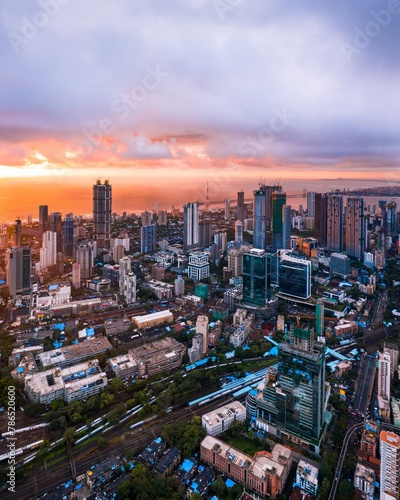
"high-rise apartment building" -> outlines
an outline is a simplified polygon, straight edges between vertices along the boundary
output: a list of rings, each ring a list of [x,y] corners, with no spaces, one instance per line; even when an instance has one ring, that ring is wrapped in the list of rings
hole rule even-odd
[[[77,262],[76,262],[72,264],[72,286],[75,288],[80,288],[81,284],[81,268],[79,263]]]
[[[327,198],[327,249],[334,252],[343,252],[343,199],[341,195],[335,194],[329,194]]]
[[[246,209],[244,199],[244,192],[240,190],[237,194],[237,221],[241,221],[243,222],[246,217]]]
[[[127,256],[125,256],[118,260],[119,268],[119,288],[120,294],[124,294],[124,284],[125,276],[132,272],[132,263],[131,259]]]
[[[157,226],[154,222],[153,224],[145,225],[141,227],[141,253],[147,253],[154,252],[156,249]]]
[[[149,225],[153,223],[153,212],[149,211],[145,211],[141,213],[141,224],[144,226]]]
[[[314,222],[315,234],[320,246],[326,246],[327,242],[327,195],[323,193],[315,193],[315,209]]]
[[[386,220],[386,232],[387,236],[394,236],[396,232],[396,222],[397,206],[396,202],[393,200],[387,203]]]
[[[399,361],[399,354],[398,345],[394,344],[385,343],[384,345],[383,352],[389,356],[390,360],[390,370],[391,378],[393,379],[395,373],[398,369]]]
[[[239,242],[239,243],[243,241],[243,232],[244,228],[243,223],[241,220],[239,220],[235,222],[235,242]]]
[[[364,210],[364,199],[361,197],[350,197],[347,199],[346,222],[345,237],[346,253],[348,256],[353,257],[359,260],[363,258],[365,246],[365,233]]]
[[[291,207],[292,206],[284,204],[282,208],[283,215],[282,220],[282,249],[290,249],[291,231]]]
[[[57,252],[61,252],[63,248],[62,247],[62,214],[59,212],[51,212],[49,218],[49,231],[54,232],[57,234]]]
[[[388,431],[382,430],[380,433],[380,453],[381,457],[380,470],[380,500],[398,500],[400,493],[400,437],[398,434]]]
[[[315,216],[316,211],[315,208],[315,197],[316,193],[314,192],[308,192],[307,195],[307,216],[310,217],[314,218]]]
[[[225,199],[225,211],[224,216],[225,220],[228,220],[230,217],[230,199]]]
[[[93,246],[89,243],[81,243],[76,249],[76,254],[75,259],[80,265],[81,279],[87,279],[92,277],[93,273],[94,257]]]
[[[64,256],[68,259],[73,257],[74,241],[74,220],[72,216],[66,216],[63,220],[62,230],[63,236],[63,250]]]
[[[99,178],[93,186],[93,235],[98,244],[98,247],[103,247],[109,244],[110,239],[111,227],[112,201],[112,188],[108,180],[105,180],[103,185]]]
[[[48,231],[48,206],[46,205],[40,205],[39,208],[39,238],[41,238],[44,232]]]
[[[212,226],[211,221],[207,220],[199,222],[199,246],[202,247],[206,247],[211,245],[212,241]]]
[[[17,294],[22,293],[29,293],[31,286],[31,249],[28,247],[20,247],[16,248],[8,249],[6,255],[6,261],[7,281],[9,288],[9,294],[12,299],[16,298]]]
[[[184,207],[184,211],[183,218],[184,216],[183,235],[183,246],[185,250],[195,247],[199,245],[199,205],[197,201],[193,203],[187,203]]]
[[[232,273],[232,277],[238,277],[242,276],[243,272],[243,251],[240,249],[233,249],[229,251],[228,256],[228,268]]]
[[[15,247],[17,247],[17,248],[21,246],[22,236],[22,222],[18,217],[15,222],[15,229],[14,227],[15,234],[14,232]]]
[[[136,277],[134,273],[130,272],[124,275],[123,284],[123,293],[125,300],[125,301],[128,305],[132,304],[136,302]]]
[[[52,231],[47,231],[43,233],[42,242],[42,247],[40,250],[40,268],[45,268],[56,265],[57,247],[57,233]]]

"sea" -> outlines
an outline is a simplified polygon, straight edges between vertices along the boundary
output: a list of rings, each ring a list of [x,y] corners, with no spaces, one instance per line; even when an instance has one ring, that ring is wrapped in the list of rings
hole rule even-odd
[[[18,216],[24,223],[29,215],[36,221],[38,218],[39,205],[48,205],[50,212],[72,213],[76,215],[89,215],[92,211],[92,188],[94,180],[76,178],[76,179],[59,180],[27,179],[0,179],[0,223],[13,223]],[[132,179],[124,183],[120,180],[116,183],[110,178],[112,189],[112,211],[116,213],[139,213],[145,210],[155,210],[155,204],[161,210],[170,210],[174,207],[180,209],[188,202],[201,201],[205,202],[207,198],[207,180],[183,183],[179,180],[161,181],[157,184],[136,184]],[[281,179],[277,182],[266,179],[265,184],[280,184],[286,193],[295,197],[289,197],[287,201],[294,209],[298,209],[301,204],[305,210],[307,204],[306,191],[329,192],[338,189],[350,189],[388,185],[384,182],[336,179],[317,179],[313,180]],[[210,208],[221,206],[226,198],[230,198],[232,206],[236,204],[237,192],[241,190],[245,191],[245,199],[251,199],[253,190],[257,189],[260,181],[256,179],[233,179],[221,185],[214,181],[209,181],[208,189]],[[365,197],[366,204],[378,204],[379,199],[395,200],[400,208],[400,198],[386,197]]]

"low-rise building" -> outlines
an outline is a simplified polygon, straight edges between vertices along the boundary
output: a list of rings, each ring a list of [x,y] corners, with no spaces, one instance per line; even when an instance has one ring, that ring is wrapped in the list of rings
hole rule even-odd
[[[181,452],[177,447],[172,447],[165,453],[155,467],[155,471],[160,474],[165,476],[170,475],[179,463],[181,458]]]
[[[150,314],[140,316],[136,316],[132,317],[132,322],[138,329],[143,329],[162,324],[165,322],[169,323],[173,322],[173,314],[168,310],[163,310],[165,311],[160,311]]]
[[[94,337],[85,342],[56,349],[38,354],[36,359],[43,368],[48,368],[52,366],[56,366],[63,368],[83,361],[91,357],[94,357],[112,348],[112,346],[106,337]]]
[[[206,436],[201,443],[200,448],[200,454],[201,460],[225,474],[234,480],[244,485],[263,497],[270,496],[275,497],[281,494],[290,470],[292,462],[292,454],[291,450],[281,445],[276,445],[271,453],[265,451],[257,452],[253,458],[231,447],[224,442],[212,436]]]
[[[85,399],[102,391],[107,384],[107,379],[106,374],[102,372],[98,364],[98,360],[95,359],[72,367],[61,369],[58,367],[48,370],[30,375],[25,377],[25,390],[30,401],[37,403],[48,404],[55,400],[63,400],[69,403],[73,401]]]
[[[168,371],[178,367],[182,364],[182,358],[186,350],[186,347],[170,337],[166,337],[166,338],[137,347],[129,350],[129,353],[132,358],[138,365],[138,375],[141,377],[147,377],[166,370]]]
[[[355,488],[359,490],[363,493],[363,497],[367,500],[373,500],[375,493],[375,474],[374,470],[363,465],[357,462],[356,469],[354,475],[354,484]]]
[[[109,335],[117,335],[115,334],[123,333],[127,331],[131,325],[131,321],[127,318],[120,318],[116,319],[110,319],[104,322],[107,337]]]
[[[202,425],[206,430],[207,434],[215,436],[229,429],[234,421],[244,422],[246,418],[246,409],[239,401],[233,401],[233,402],[217,409],[202,416]]]
[[[87,471],[85,477],[87,486],[92,490],[95,488],[97,483],[104,482],[112,471],[116,469],[120,463],[120,457],[118,456],[108,458],[108,459],[93,467]],[[103,481],[100,480],[103,478]]]
[[[174,285],[161,281],[155,279],[151,279],[151,280],[147,282],[147,284],[151,290],[155,293],[160,300],[164,299],[168,299],[172,298],[174,289]]]
[[[296,485],[298,485],[304,493],[309,494],[316,496],[318,488],[318,468],[308,463],[303,460],[300,460],[297,467],[296,472]]]
[[[122,354],[124,355],[119,355],[112,358],[108,359],[107,363],[111,371],[112,370],[116,377],[122,378],[136,375],[138,371],[138,367],[137,362],[133,359],[131,355],[127,354]]]
[[[156,437],[138,456],[139,460],[143,462],[147,467],[152,467],[157,461],[159,459],[166,448],[165,441],[160,437]]]

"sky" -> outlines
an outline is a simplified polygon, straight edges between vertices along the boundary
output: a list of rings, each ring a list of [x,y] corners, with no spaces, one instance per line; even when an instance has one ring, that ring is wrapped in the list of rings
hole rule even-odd
[[[312,179],[369,179],[388,184],[400,180],[400,63],[400,1],[327,0],[112,0],[1,0],[0,21],[0,179],[44,179],[70,182],[77,179],[105,177],[121,183],[133,182],[137,185],[160,182],[173,188],[178,180],[188,183],[212,183],[227,186],[231,180]]]

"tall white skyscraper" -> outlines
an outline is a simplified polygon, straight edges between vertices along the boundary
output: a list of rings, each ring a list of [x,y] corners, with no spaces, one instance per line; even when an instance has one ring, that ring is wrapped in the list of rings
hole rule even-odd
[[[380,500],[396,500],[399,498],[400,490],[400,436],[392,432],[383,430],[380,433],[380,453],[381,457],[380,472]]]
[[[199,205],[197,201],[193,203],[187,203],[184,207],[184,220],[183,243],[184,249],[189,249],[199,245]]]
[[[47,231],[43,233],[42,242],[42,247],[40,250],[40,266],[42,269],[56,264],[57,246],[57,233],[52,231]]]
[[[119,293],[124,295],[125,280],[125,276],[132,272],[131,266],[132,262],[130,258],[126,256],[125,256],[119,260]]]
[[[125,302],[129,305],[135,303],[136,301],[136,277],[134,273],[130,272],[124,275],[124,279],[123,294],[125,298]]]

